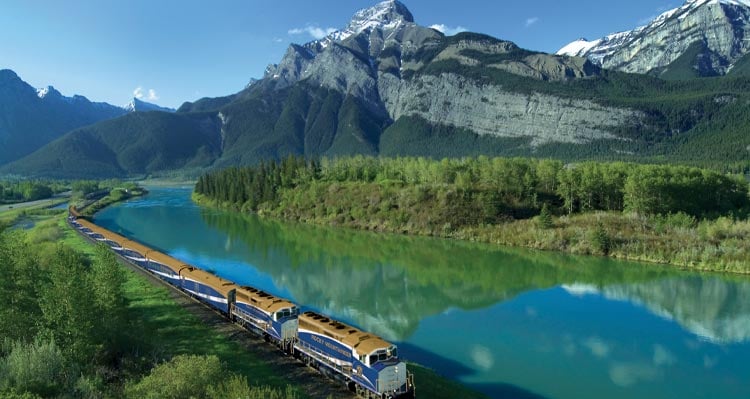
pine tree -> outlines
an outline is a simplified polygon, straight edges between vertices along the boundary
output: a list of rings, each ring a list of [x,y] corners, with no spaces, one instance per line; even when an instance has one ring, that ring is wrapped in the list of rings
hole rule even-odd
[[[549,229],[553,227],[553,221],[551,212],[550,212],[548,204],[544,203],[541,209],[540,213],[537,217],[537,223],[540,228],[545,229]]]

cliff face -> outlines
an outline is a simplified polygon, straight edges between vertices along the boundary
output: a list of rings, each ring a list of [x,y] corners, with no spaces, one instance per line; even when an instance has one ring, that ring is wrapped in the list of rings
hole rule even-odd
[[[686,60],[699,76],[725,75],[750,49],[749,32],[750,34],[750,2],[743,0],[689,0],[683,6],[666,12],[648,24],[630,31],[617,33],[592,41],[581,39],[571,43],[560,50],[557,54],[586,57],[601,67],[635,73],[649,73],[661,74],[670,69],[670,65],[685,55],[691,59]]]
[[[480,134],[501,137],[530,137],[532,145],[537,145],[557,142],[562,143],[582,144],[597,139],[618,139],[610,130],[618,126],[637,123],[644,117],[637,111],[602,106],[590,101],[567,99],[536,93],[524,95],[502,90],[493,85],[481,85],[454,74],[443,74],[439,76],[423,76],[410,80],[400,80],[390,75],[383,75],[379,81],[380,92],[389,114],[395,121],[403,116],[418,116],[432,123],[460,127]]]

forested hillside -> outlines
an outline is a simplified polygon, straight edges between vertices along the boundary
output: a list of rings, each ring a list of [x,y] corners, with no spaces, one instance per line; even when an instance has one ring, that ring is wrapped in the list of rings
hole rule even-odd
[[[138,112],[73,131],[62,138],[53,142],[22,160],[0,168],[0,172],[19,174],[27,176],[45,176],[59,178],[101,178],[146,175],[157,171],[198,169],[208,167],[221,153],[220,123],[215,116],[198,113],[194,114],[176,114],[160,112]]]

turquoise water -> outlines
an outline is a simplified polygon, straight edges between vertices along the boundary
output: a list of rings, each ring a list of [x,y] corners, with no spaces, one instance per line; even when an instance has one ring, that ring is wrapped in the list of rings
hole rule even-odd
[[[750,279],[744,277],[694,274],[659,267],[591,257],[576,257],[434,239],[395,236],[282,223],[198,207],[190,202],[190,189],[153,188],[148,196],[112,206],[97,214],[96,223],[235,281],[259,287],[373,332],[399,344],[404,357],[425,365],[495,398],[750,398]]]

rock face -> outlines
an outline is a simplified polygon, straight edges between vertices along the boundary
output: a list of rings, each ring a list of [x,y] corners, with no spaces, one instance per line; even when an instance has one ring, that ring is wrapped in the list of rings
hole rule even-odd
[[[750,0],[688,0],[683,6],[663,13],[647,25],[629,31],[616,33],[593,41],[582,39],[573,42],[559,50],[557,54],[586,57],[596,64],[605,68],[634,73],[663,73],[682,56],[690,56],[688,61],[699,76],[723,75],[729,71],[750,49]]]
[[[501,90],[491,85],[479,85],[455,74],[443,74],[439,76],[426,75],[412,80],[399,80],[391,75],[383,75],[380,80],[381,94],[391,117],[396,120],[403,116],[418,116],[432,123],[462,127],[480,134],[501,137],[530,137],[532,146],[554,142],[577,144],[583,144],[596,139],[618,139],[608,130],[644,118],[639,112],[623,109],[604,107],[590,101],[566,99],[537,93],[522,95]]]
[[[532,145],[554,142],[582,144],[595,139],[617,139],[608,130],[627,123],[636,123],[643,117],[640,113],[625,109],[603,107],[589,101],[570,100],[542,94],[518,94],[493,84],[481,84],[459,73],[449,73],[436,75],[420,73],[431,65],[442,62],[456,62],[462,66],[492,68],[512,74],[544,81],[564,81],[598,75],[600,69],[582,57],[562,57],[522,50],[513,43],[479,35],[460,37],[450,40],[435,30],[417,25],[408,9],[399,1],[387,1],[365,10],[359,11],[345,29],[333,33],[324,39],[301,45],[291,45],[280,64],[268,66],[264,80],[278,90],[302,81],[332,89],[361,100],[371,112],[394,121],[403,116],[418,116],[432,123],[449,125],[470,130],[478,134],[502,137],[530,137]]]

